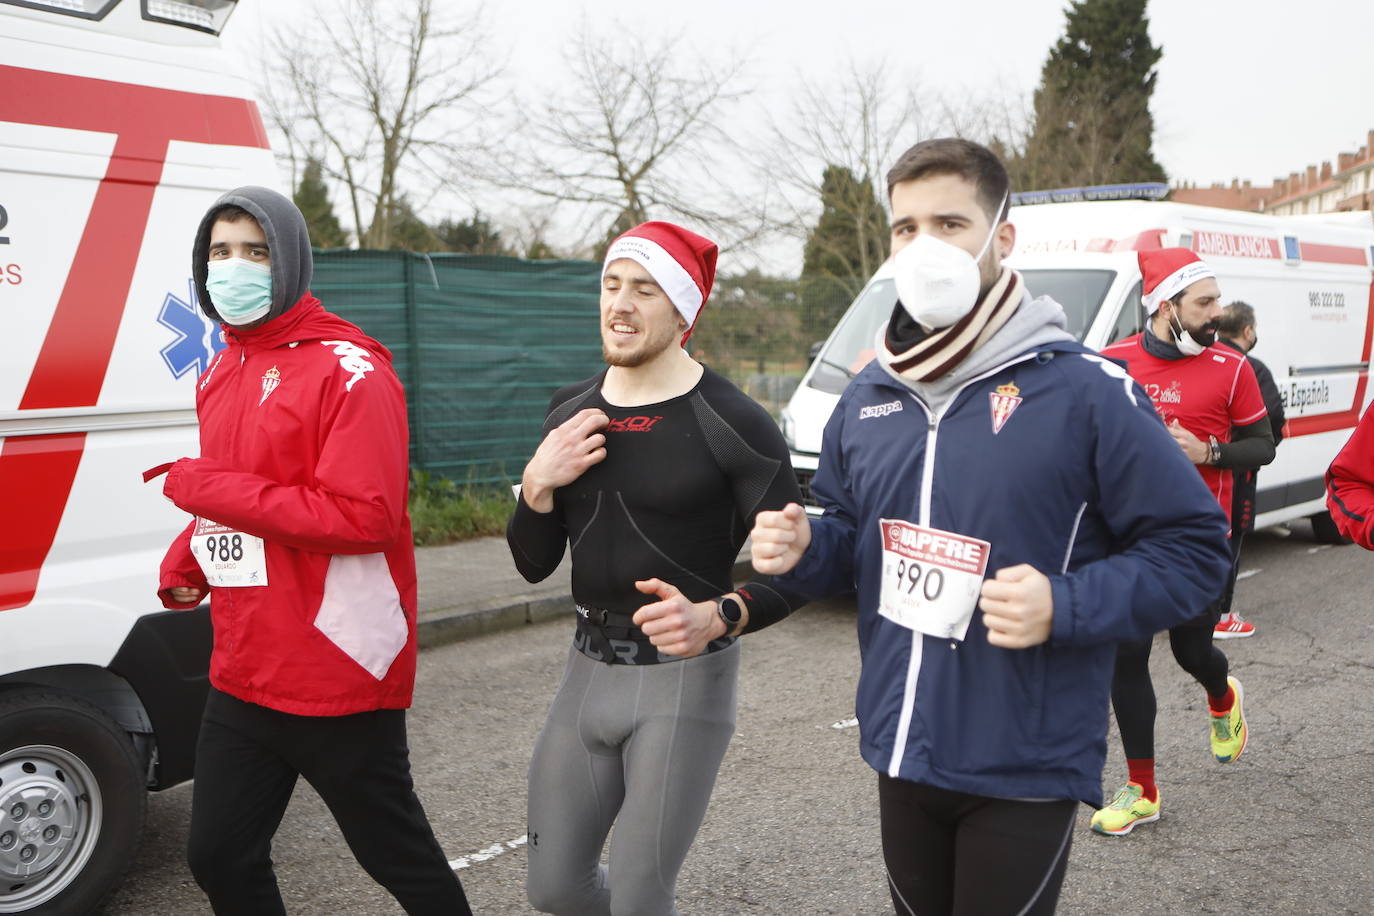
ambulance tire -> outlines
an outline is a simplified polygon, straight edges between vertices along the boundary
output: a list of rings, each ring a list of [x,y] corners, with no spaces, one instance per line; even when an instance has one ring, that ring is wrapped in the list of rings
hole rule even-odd
[[[144,768],[128,734],[100,709],[74,696],[38,689],[0,691],[0,914],[46,915],[96,913],[134,861],[143,829],[147,800]],[[45,868],[34,878],[22,882],[36,858]]]
[[[1314,538],[1320,544],[1344,545],[1352,543],[1350,539],[1342,535],[1328,512],[1324,511],[1310,516]]]

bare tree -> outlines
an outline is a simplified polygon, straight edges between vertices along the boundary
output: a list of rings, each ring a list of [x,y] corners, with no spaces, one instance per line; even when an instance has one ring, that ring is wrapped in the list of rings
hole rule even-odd
[[[419,210],[440,190],[450,190],[475,153],[473,122],[481,112],[481,95],[501,70],[485,52],[491,41],[483,28],[483,7],[477,6],[459,19],[434,0],[397,0],[391,4],[367,0],[347,0],[327,6],[316,5],[315,13],[306,24],[277,32],[270,41],[267,77],[261,91],[272,124],[285,138],[294,181],[297,159],[303,151],[322,160],[327,176],[344,186],[360,247],[387,248],[391,241],[393,217],[406,190],[425,190],[416,206]]]
[[[855,293],[880,264],[886,249],[887,230],[884,206],[873,207],[873,196],[886,200],[884,175],[899,152],[922,137],[932,119],[925,112],[912,85],[902,85],[884,65],[851,65],[843,83],[798,79],[792,103],[783,115],[765,114],[763,134],[754,140],[753,160],[770,192],[755,199],[758,217],[773,233],[808,245],[808,260],[821,259],[841,267],[836,277],[850,296]],[[842,173],[866,193],[835,195],[826,180]],[[835,233],[816,233],[823,210],[829,208],[847,231]]]
[[[509,187],[529,191],[546,200],[578,205],[581,234],[589,244],[599,244],[625,229],[656,216],[675,217],[720,231],[740,225],[737,216],[718,204],[709,171],[726,139],[717,118],[739,97],[740,64],[684,63],[677,35],[656,44],[618,43],[602,38],[585,23],[570,43],[568,86],[521,110],[524,159],[500,164],[499,182]]]

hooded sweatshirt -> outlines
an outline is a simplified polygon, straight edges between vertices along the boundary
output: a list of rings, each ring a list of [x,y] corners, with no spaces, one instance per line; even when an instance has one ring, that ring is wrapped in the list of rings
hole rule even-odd
[[[248,329],[223,325],[227,344],[196,384],[202,457],[180,459],[169,467],[163,493],[195,518],[174,542],[162,565],[159,594],[168,608],[190,607],[173,601],[169,590],[180,585],[210,590],[214,640],[209,679],[216,688],[248,702],[297,715],[338,715],[410,705],[414,677],[416,582],[408,511],[408,433],[404,395],[387,350],[352,324],[326,311],[307,289],[312,266],[304,220],[291,202],[272,190],[247,187],[226,194],[205,214],[193,250],[193,272],[206,315],[217,317],[204,285],[210,228],[225,205],[239,205],[260,221],[270,249],[273,286],[271,309],[263,323]]]

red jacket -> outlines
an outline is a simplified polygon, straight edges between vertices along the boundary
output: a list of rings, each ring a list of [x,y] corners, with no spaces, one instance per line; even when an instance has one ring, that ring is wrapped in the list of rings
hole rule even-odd
[[[186,512],[264,541],[267,586],[213,587],[210,606],[215,637],[209,677],[216,688],[248,702],[298,715],[337,715],[410,705],[416,664],[415,626],[416,582],[411,528],[407,510],[408,432],[404,391],[391,365],[391,353],[352,324],[326,311],[308,291],[294,307],[262,327],[246,331],[226,327],[228,343],[197,383],[201,457],[173,463],[163,493]],[[190,546],[195,520],[174,542],[162,564],[159,594],[167,608],[189,607],[172,601],[170,587],[210,588]]]
[[[1366,549],[1374,550],[1374,407],[1366,411],[1349,440],[1333,461],[1327,473],[1327,503],[1330,514],[1339,531]]]

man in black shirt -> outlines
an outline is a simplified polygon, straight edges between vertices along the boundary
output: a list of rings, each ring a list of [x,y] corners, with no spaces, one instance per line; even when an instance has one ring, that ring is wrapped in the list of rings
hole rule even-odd
[[[675,914],[673,887],[705,811],[718,768],[734,729],[739,650],[734,638],[785,618],[803,600],[760,579],[734,590],[730,572],[758,512],[800,500],[782,435],[768,414],[723,377],[693,360],[682,348],[710,292],[717,250],[712,242],[672,224],[650,221],[618,238],[607,251],[602,281],[601,328],[606,371],[554,393],[544,426],[545,437],[522,475],[521,495],[507,531],[512,557],[525,579],[538,582],[555,570],[571,542],[577,627],[565,674],[537,742],[530,768],[527,895],[534,908],[557,913]],[[601,850],[614,822],[609,871],[599,866]]]
[[[1234,472],[1231,519],[1232,523],[1231,544],[1234,560],[1227,586],[1222,598],[1222,614],[1214,629],[1214,639],[1244,638],[1254,635],[1255,625],[1232,610],[1232,603],[1238,571],[1242,537],[1254,529],[1258,468],[1237,468]],[[1242,300],[1225,305],[1217,330],[1218,341],[1245,356],[1253,369],[1265,405],[1275,446],[1283,439],[1285,418],[1283,402],[1271,372],[1264,363],[1250,354],[1257,343],[1257,325],[1253,308]]]

